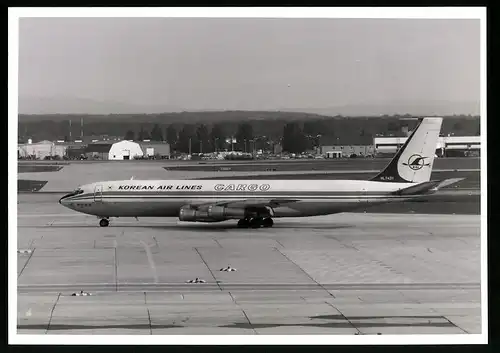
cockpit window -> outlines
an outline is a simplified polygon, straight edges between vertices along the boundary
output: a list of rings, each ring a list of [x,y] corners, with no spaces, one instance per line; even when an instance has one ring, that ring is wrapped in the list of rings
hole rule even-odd
[[[78,195],[83,193],[83,190],[79,188],[77,189],[72,193],[71,192],[71,196],[73,196]]]
[[[63,199],[74,196],[81,194],[84,192],[82,189],[79,188],[77,189],[71,193],[70,193],[66,195],[61,199]]]

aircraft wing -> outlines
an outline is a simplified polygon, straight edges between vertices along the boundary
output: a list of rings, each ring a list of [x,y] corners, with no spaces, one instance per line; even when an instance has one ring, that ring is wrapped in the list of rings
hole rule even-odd
[[[210,206],[219,206],[235,208],[254,208],[271,207],[273,208],[289,203],[297,202],[299,200],[293,199],[276,198],[274,199],[262,199],[252,199],[230,200],[223,200],[209,203],[195,204],[195,203],[190,206],[200,209],[208,208]]]

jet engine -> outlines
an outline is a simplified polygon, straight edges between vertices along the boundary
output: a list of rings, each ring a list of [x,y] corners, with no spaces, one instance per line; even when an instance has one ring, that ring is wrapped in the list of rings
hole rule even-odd
[[[193,208],[189,206],[185,206],[180,209],[179,214],[179,221],[202,222],[215,222],[224,221],[230,219],[240,219],[245,218],[246,214],[245,209],[235,208],[227,208],[227,207],[211,205],[205,210],[201,210]]]

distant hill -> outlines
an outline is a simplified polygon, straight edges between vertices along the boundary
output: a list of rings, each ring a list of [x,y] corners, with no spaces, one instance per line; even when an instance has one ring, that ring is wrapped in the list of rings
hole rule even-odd
[[[150,114],[177,113],[185,111],[196,113],[204,112],[215,113],[220,112],[212,109],[198,110],[166,104],[151,105],[112,101],[100,101],[91,99],[58,97],[19,97],[19,114],[27,115],[38,114],[80,114],[102,116],[121,114]],[[427,101],[404,102],[398,101],[394,102],[356,104],[326,107],[300,107],[296,108],[286,107],[275,109],[265,109],[272,112],[282,111],[291,112],[299,112],[331,116],[339,115],[352,117],[359,116],[367,117],[384,115],[407,114],[420,116],[431,115],[480,115],[479,102]]]
[[[19,123],[46,121],[60,122],[72,119],[74,123],[78,123],[82,117],[86,124],[92,122],[123,122],[160,123],[164,124],[183,123],[187,124],[200,123],[210,124],[218,122],[226,122],[239,123],[248,120],[293,120],[316,119],[321,119],[332,118],[327,116],[310,113],[298,112],[260,111],[203,111],[201,112],[192,111],[188,112],[176,112],[164,113],[142,114],[56,114],[19,114]]]
[[[479,102],[461,102],[439,101],[424,101],[422,102],[406,102],[372,104],[350,105],[337,106],[328,108],[312,108],[290,109],[283,109],[289,111],[298,111],[332,116],[339,115],[353,117],[363,117],[387,115],[403,115],[408,114],[418,116],[440,116],[463,115],[479,115],[480,111],[480,106]]]

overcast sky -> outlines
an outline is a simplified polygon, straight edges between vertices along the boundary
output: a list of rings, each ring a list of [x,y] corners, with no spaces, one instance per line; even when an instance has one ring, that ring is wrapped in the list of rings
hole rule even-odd
[[[341,105],[406,101],[415,102],[426,100],[479,101],[479,20],[418,20],[286,19],[177,19],[155,18],[55,18],[51,19],[25,18],[20,20],[19,97],[86,98],[101,101],[125,102],[129,104],[173,106],[189,109],[268,109],[308,107],[321,108]]]

